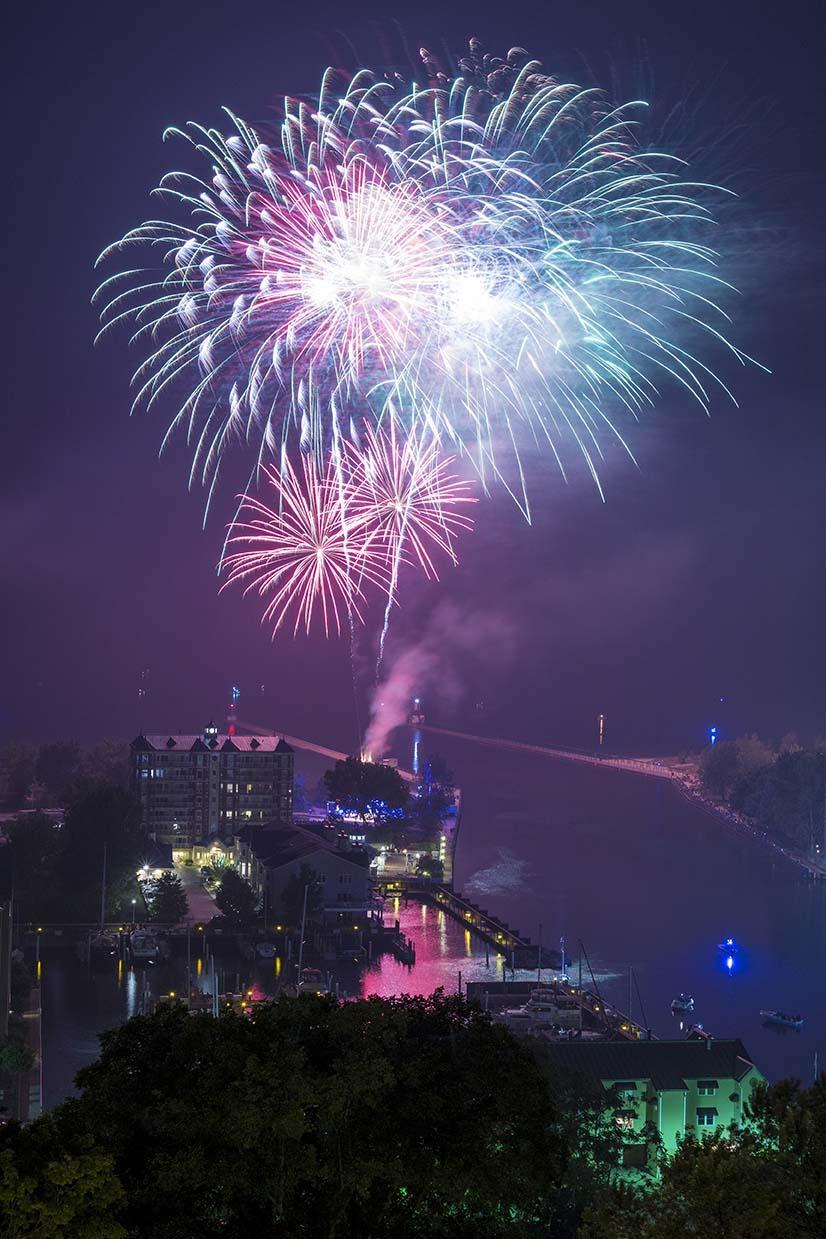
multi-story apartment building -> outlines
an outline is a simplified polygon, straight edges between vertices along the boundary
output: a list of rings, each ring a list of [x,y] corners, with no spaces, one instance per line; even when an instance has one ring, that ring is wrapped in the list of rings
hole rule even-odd
[[[211,722],[200,735],[140,735],[130,744],[133,784],[141,803],[145,830],[158,840],[181,848],[209,838],[231,838],[241,827],[291,822],[294,772],[294,751],[283,738],[271,736],[244,736],[221,734]]]

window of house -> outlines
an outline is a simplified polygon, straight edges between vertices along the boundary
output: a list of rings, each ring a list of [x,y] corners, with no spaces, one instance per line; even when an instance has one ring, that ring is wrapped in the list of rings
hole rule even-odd
[[[711,1127],[715,1126],[718,1112],[716,1108],[710,1107],[704,1108],[697,1108],[697,1125]]]
[[[637,1090],[637,1083],[633,1081],[616,1081],[614,1087],[621,1096],[626,1096],[635,1094]]]
[[[702,1096],[711,1096],[715,1095],[718,1088],[718,1080],[707,1079],[705,1080],[698,1080],[697,1085],[698,1094]]]
[[[627,1130],[632,1128],[634,1121],[637,1116],[635,1110],[627,1109],[615,1112],[615,1120],[616,1124],[620,1129]]]

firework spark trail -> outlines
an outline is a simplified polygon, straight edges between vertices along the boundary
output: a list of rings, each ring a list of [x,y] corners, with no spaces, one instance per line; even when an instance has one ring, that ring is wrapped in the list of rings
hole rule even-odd
[[[360,451],[351,450],[348,457],[351,474],[351,512],[365,523],[370,541],[376,540],[385,546],[390,577],[378,650],[377,673],[381,665],[392,609],[396,599],[400,568],[406,547],[428,578],[439,579],[433,557],[435,550],[442,550],[455,565],[454,537],[473,528],[473,520],[463,511],[463,505],[476,504],[469,482],[450,473],[453,458],[440,456],[439,444],[432,439],[428,441],[415,431],[399,440],[395,418],[390,418],[389,430],[365,428],[366,443]]]

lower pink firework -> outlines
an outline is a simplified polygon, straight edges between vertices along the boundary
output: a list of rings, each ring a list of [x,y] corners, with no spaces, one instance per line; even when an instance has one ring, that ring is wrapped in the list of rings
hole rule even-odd
[[[294,636],[302,626],[308,633],[319,618],[327,636],[341,633],[344,616],[363,624],[367,588],[373,587],[393,602],[400,565],[413,562],[432,578],[437,577],[434,555],[442,551],[455,563],[454,537],[474,527],[465,507],[475,502],[470,483],[450,473],[451,458],[441,458],[436,440],[423,443],[407,434],[400,441],[391,422],[389,430],[367,428],[363,450],[348,443],[339,455],[331,454],[322,474],[313,455],[303,455],[297,471],[285,455],[280,473],[265,467],[263,473],[278,497],[272,508],[253,496],[244,495],[238,519],[231,525],[227,546],[232,549],[220,564],[226,575],[222,588],[241,583],[245,593],[256,592],[265,604],[261,623],[272,625],[273,635],[290,622]]]

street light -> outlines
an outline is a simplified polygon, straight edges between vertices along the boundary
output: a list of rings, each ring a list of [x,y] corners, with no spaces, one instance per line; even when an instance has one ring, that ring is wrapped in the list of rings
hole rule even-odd
[[[132,924],[135,925],[136,915],[136,900],[134,897],[131,901],[132,907]]]

